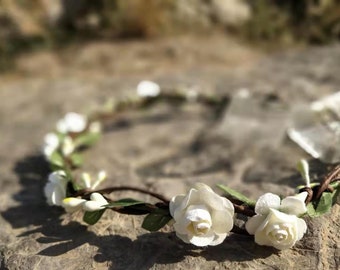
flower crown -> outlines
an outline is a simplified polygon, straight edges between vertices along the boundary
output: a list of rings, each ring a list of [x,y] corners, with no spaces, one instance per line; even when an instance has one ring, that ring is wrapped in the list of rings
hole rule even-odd
[[[91,146],[100,138],[102,123],[119,113],[129,109],[138,109],[147,107],[159,101],[177,102],[197,102],[217,108],[225,103],[225,98],[199,94],[194,91],[174,91],[168,92],[161,90],[157,84],[147,81],[142,81],[137,88],[138,95],[116,102],[112,102],[103,109],[88,116],[81,115],[76,113],[67,113],[64,118],[58,121],[54,132],[45,136],[44,154],[50,165],[52,172],[49,176],[44,191],[48,204],[63,207],[67,212],[84,211],[83,220],[90,225],[95,224],[108,209],[124,214],[137,215],[146,215],[141,227],[150,231],[156,231],[167,225],[173,226],[177,236],[186,243],[190,243],[197,246],[213,246],[222,243],[231,232],[253,235],[256,243],[260,245],[272,246],[280,250],[290,248],[303,237],[307,229],[307,225],[303,218],[307,216],[316,217],[328,212],[336,202],[340,191],[339,177],[340,173],[340,167],[336,166],[320,183],[310,183],[308,162],[303,160],[298,164],[298,168],[306,182],[305,186],[300,186],[297,194],[281,199],[278,195],[267,193],[259,197],[257,201],[252,200],[240,193],[224,185],[217,185],[224,194],[220,196],[208,186],[202,183],[198,183],[189,190],[187,194],[174,196],[170,201],[161,195],[139,187],[123,186],[102,189],[98,189],[99,185],[107,178],[105,171],[100,171],[95,178],[84,172],[79,180],[73,174],[73,170],[80,167],[83,163],[82,152],[85,148]],[[105,195],[118,191],[132,191],[147,194],[160,201],[153,204],[129,198],[125,198],[118,200],[111,200]],[[237,227],[234,222],[237,217],[236,213],[249,217],[242,228]]]

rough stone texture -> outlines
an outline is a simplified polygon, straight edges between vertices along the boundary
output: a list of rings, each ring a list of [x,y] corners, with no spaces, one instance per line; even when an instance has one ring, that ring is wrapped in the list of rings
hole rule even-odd
[[[209,43],[196,39],[124,44],[94,44],[64,52],[61,56],[46,53],[22,57],[17,74],[2,75],[0,90],[0,120],[1,124],[0,167],[1,182],[0,201],[0,269],[338,269],[340,254],[339,206],[334,207],[331,214],[308,221],[309,230],[303,239],[292,249],[281,252],[254,244],[250,237],[232,234],[222,245],[201,249],[184,244],[168,228],[156,233],[148,233],[140,228],[142,218],[108,212],[97,225],[89,227],[82,223],[80,214],[67,215],[59,208],[47,206],[42,191],[49,170],[39,151],[43,136],[66,111],[84,112],[112,97],[118,98],[134,92],[135,86],[140,79],[153,79],[167,86],[196,85],[199,91],[230,94],[241,88],[248,88],[267,105],[273,102],[279,102],[288,107],[299,102],[307,102],[339,89],[340,55],[339,46],[287,52],[265,57],[234,42],[210,37]],[[277,192],[283,195],[290,194],[302,181],[294,169],[296,161],[307,155],[286,138],[278,147],[226,140],[219,130],[220,120],[215,120],[211,111],[193,103],[178,109],[161,106],[139,113],[130,113],[121,117],[125,125],[111,124],[100,142],[86,153],[86,169],[94,173],[101,168],[107,170],[110,179],[105,185],[129,183],[161,192],[168,196],[181,192],[197,181],[209,184],[224,183],[254,198],[267,191]],[[322,167],[315,166],[314,178],[323,173]],[[213,40],[218,49],[212,52],[209,46]],[[123,196],[140,196],[128,193]]]

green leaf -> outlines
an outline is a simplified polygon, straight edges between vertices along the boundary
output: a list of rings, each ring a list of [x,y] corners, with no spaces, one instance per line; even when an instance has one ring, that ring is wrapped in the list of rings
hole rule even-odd
[[[102,210],[90,212],[88,211],[85,212],[83,217],[83,221],[90,225],[93,225],[98,222],[101,217],[103,214],[105,210],[106,209],[102,209]]]
[[[327,192],[323,192],[321,197],[318,203],[316,208],[315,209],[317,214],[321,215],[326,213],[329,212],[332,206],[332,193]]]
[[[170,215],[168,210],[158,208],[154,211],[146,216],[142,224],[142,228],[143,228],[149,231],[157,231],[166,225],[172,218]]]
[[[72,165],[76,166],[74,167],[79,167],[83,164],[84,160],[81,154],[77,153],[73,153],[70,157],[70,159],[72,163]]]
[[[77,137],[74,141],[76,147],[83,146],[90,146],[97,142],[99,139],[101,135],[100,133],[86,133]]]
[[[308,204],[307,207],[307,215],[313,218],[318,216],[315,210],[313,203],[312,202]]]
[[[325,192],[324,191],[321,197],[318,201],[312,202],[307,205],[307,213],[310,217],[315,218],[313,217],[318,217],[329,212],[331,209],[333,201],[333,193]]]
[[[340,186],[339,182],[337,186],[336,184],[334,188],[335,188],[335,189],[333,193],[332,194],[332,205],[336,204],[338,199],[338,196],[340,196]]]
[[[65,164],[64,160],[62,156],[58,151],[54,151],[50,157],[49,160],[51,164],[52,165],[56,166],[60,168],[63,168]]]
[[[240,193],[230,188],[220,184],[216,186],[220,188],[220,189],[226,193],[226,195],[231,197],[242,202],[247,205],[251,207],[254,207],[256,203],[256,201],[252,200]]]
[[[309,166],[308,162],[306,160],[302,159],[298,162],[297,167],[297,169],[305,180],[306,182],[306,186],[309,186],[310,184]]]
[[[105,207],[110,208],[122,207],[126,207],[134,205],[145,204],[144,202],[138,201],[130,198],[126,198],[116,201],[108,203],[110,204],[105,205]]]

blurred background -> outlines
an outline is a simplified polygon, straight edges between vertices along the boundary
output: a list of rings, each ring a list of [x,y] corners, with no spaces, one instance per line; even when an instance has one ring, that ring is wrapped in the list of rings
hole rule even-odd
[[[54,51],[61,53],[71,47],[80,46],[96,41],[115,42],[134,40],[151,40],[172,37],[178,37],[188,34],[204,37],[213,33],[235,39],[265,51],[280,50],[287,47],[317,45],[330,43],[338,40],[340,36],[340,1],[334,0],[218,0],[71,0],[0,0],[0,71],[5,72],[16,67],[16,57],[39,51],[49,52]],[[186,41],[188,46],[190,46],[190,41]],[[191,43],[195,43],[194,37]]]

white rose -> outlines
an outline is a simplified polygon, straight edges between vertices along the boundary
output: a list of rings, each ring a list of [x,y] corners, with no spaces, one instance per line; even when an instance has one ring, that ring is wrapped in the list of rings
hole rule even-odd
[[[172,198],[169,206],[171,214],[175,221],[174,226],[177,236],[185,242],[193,244],[197,246],[217,245],[223,242],[233,226],[233,221],[234,209],[233,205],[229,200],[214,193],[211,188],[204,184],[198,184],[185,195],[179,195]]]
[[[64,118],[60,119],[57,123],[57,124],[56,128],[58,132],[63,133],[67,133],[71,132],[78,133],[84,131],[87,125],[87,120],[86,116],[72,112],[65,114]]]
[[[304,220],[298,217],[307,211],[306,207],[304,202],[307,196],[307,192],[303,192],[295,196],[291,196],[287,197],[281,201],[279,196],[271,193],[266,193],[259,198],[255,206],[256,215],[250,218],[246,224],[246,229],[248,233],[255,236],[255,242],[260,245],[272,246],[280,250],[283,250],[291,247],[302,238],[307,229],[307,226]]]
[[[47,199],[47,203],[50,205],[56,205],[60,206],[62,205],[62,201],[66,196],[66,190],[68,181],[66,178],[66,174],[64,171],[60,170],[61,171],[56,171],[50,174],[48,178],[48,181],[44,188],[44,193]]]

